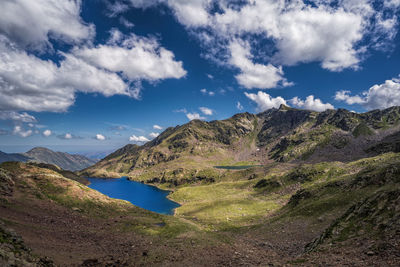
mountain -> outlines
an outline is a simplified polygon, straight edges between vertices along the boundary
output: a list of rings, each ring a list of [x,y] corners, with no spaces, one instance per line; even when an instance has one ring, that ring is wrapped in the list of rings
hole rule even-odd
[[[36,147],[23,154],[33,159],[34,161],[56,165],[65,170],[69,170],[73,171],[80,170],[92,165],[97,161],[89,159],[84,156],[76,154],[71,154],[63,152],[55,152],[49,149],[41,147]]]
[[[398,152],[400,140],[399,127],[400,107],[394,107],[383,110],[375,110],[360,114],[341,109],[319,112],[290,108],[282,104],[279,109],[271,109],[258,114],[242,113],[225,120],[208,122],[197,120],[193,120],[181,126],[170,127],[153,140],[141,146],[130,144],[112,153],[94,165],[82,171],[82,175],[101,177],[112,177],[129,176],[132,180],[149,181],[161,181],[174,185],[201,179],[203,177],[215,178],[221,176],[223,172],[213,167],[219,165],[263,165],[273,162],[289,163],[294,162],[314,163],[326,161],[338,161],[347,162],[391,151]]]
[[[13,161],[26,162],[32,159],[29,157],[19,153],[7,153],[0,151],[0,163],[9,161]]]
[[[131,179],[152,183],[158,187],[170,190],[168,198],[180,204],[173,216],[157,214],[134,206],[125,201],[113,199],[87,187],[86,179],[52,165],[40,163],[7,162],[0,165],[0,254],[8,259],[32,262],[39,266],[79,266],[129,266],[146,265],[213,266],[397,266],[400,259],[400,209],[400,115],[398,107],[358,114],[341,109],[316,112],[282,107],[257,114],[241,113],[226,120],[207,122],[195,120],[184,125],[168,128],[157,138],[141,146],[130,144],[115,151],[96,164],[80,172],[83,176],[127,176]],[[119,187],[112,187],[113,180],[104,185],[118,192]]]
[[[95,160],[89,159],[84,156],[76,154],[72,154],[61,152],[55,152],[49,149],[41,147],[37,147],[32,149],[25,153],[15,153],[11,154],[5,153],[0,151],[0,162],[13,161],[26,162],[31,161],[35,162],[51,164],[56,165],[61,168],[65,170],[73,171],[80,170],[92,165],[97,162]]]

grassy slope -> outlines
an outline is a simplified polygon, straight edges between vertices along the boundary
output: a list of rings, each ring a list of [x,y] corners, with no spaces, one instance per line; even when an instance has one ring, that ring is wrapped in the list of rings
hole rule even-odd
[[[169,196],[183,205],[177,209],[175,217],[159,215],[135,207],[124,201],[111,199],[79,183],[70,180],[53,171],[21,163],[3,163],[0,168],[9,173],[15,182],[14,197],[3,197],[1,209],[25,213],[26,207],[35,203],[54,203],[72,212],[89,219],[94,219],[97,225],[88,232],[99,231],[104,223],[110,225],[105,234],[112,236],[120,234],[137,236],[146,241],[136,245],[141,249],[154,241],[156,245],[150,245],[154,258],[148,259],[138,258],[148,264],[160,261],[171,261],[178,250],[190,261],[194,260],[194,253],[207,253],[213,247],[216,254],[209,257],[208,264],[215,264],[221,255],[225,255],[224,263],[233,262],[254,265],[265,263],[270,260],[279,264],[286,263],[321,263],[320,259],[312,255],[331,256],[324,249],[316,250],[309,255],[302,254],[305,246],[326,229],[331,222],[338,218],[357,202],[387,190],[399,189],[400,175],[398,168],[400,161],[400,154],[389,153],[348,163],[335,162],[312,164],[275,164],[243,170],[227,170],[216,183],[191,186],[185,184],[177,186],[175,192]],[[10,217],[5,221],[10,225],[18,223]],[[341,241],[352,240],[353,236],[341,236]],[[382,256],[378,260],[388,264],[387,258]],[[348,264],[349,257],[344,257],[342,264]],[[34,226],[23,224],[28,229]],[[264,247],[269,246],[267,254]],[[107,241],[100,239],[103,245]]]
[[[386,181],[382,180],[368,181],[362,180],[374,175],[378,176],[393,166],[400,164],[400,154],[391,153],[346,164],[337,162],[302,165],[293,169],[288,166],[279,166],[265,171],[255,167],[252,172],[257,173],[258,179],[247,180],[250,171],[231,171],[232,175],[224,181],[209,185],[191,186],[180,186],[169,197],[183,205],[177,209],[176,215],[198,222],[208,229],[234,229],[251,225],[265,225],[265,221],[273,214],[280,214],[280,219],[302,217],[307,217],[315,221],[321,216],[336,217],[352,204],[371,195],[378,190],[399,186],[399,178],[393,177]],[[259,188],[253,187],[262,180],[267,182]],[[361,185],[356,185],[358,180]]]
[[[134,206],[127,201],[112,199],[82,184],[67,178],[52,170],[22,163],[8,162],[0,165],[1,184],[0,199],[0,221],[4,222],[5,226],[17,229],[33,248],[35,253],[53,258],[57,264],[63,263],[76,264],[81,260],[94,256],[99,257],[97,250],[88,249],[86,255],[82,250],[100,235],[107,235],[96,242],[101,242],[101,247],[115,245],[115,250],[126,242],[129,237],[133,240],[141,240],[129,255],[137,257],[134,261],[140,262],[144,260],[149,263],[156,262],[162,258],[170,258],[174,250],[187,246],[186,242],[194,242],[201,249],[214,246],[220,243],[220,237],[213,235],[204,236],[197,225],[180,218],[156,214]],[[141,252],[137,255],[136,249],[147,251],[156,258],[142,258]],[[61,251],[56,247],[65,245],[65,250]],[[113,251],[117,257],[122,257],[119,251]],[[69,247],[76,242],[81,245]],[[30,221],[37,216],[36,223]],[[58,236],[54,243],[49,241]],[[2,246],[0,244],[0,252],[4,252]],[[62,224],[54,229],[53,225]],[[185,253],[192,253],[190,248]],[[7,242],[1,238],[0,243]],[[164,246],[168,246],[167,250]]]

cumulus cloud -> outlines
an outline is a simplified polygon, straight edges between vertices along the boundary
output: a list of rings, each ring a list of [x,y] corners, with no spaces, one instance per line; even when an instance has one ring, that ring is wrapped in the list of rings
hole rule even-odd
[[[209,22],[210,16],[208,12],[208,9],[212,1],[210,0],[193,0],[189,1],[185,0],[168,0],[167,3],[170,6],[178,20],[181,23],[187,27],[191,28],[198,27],[206,26]]]
[[[155,81],[168,78],[180,78],[186,75],[186,71],[183,69],[181,61],[175,61],[174,54],[170,51],[160,46],[156,39],[152,38],[141,37],[133,34],[125,36],[115,29],[112,34],[112,42],[108,45],[99,45],[95,47],[89,47],[77,48],[72,52],[76,57],[80,58],[93,65],[107,70],[113,72],[121,72],[128,79],[132,81],[141,80]]]
[[[128,87],[125,83],[117,74],[108,72],[94,67],[71,55],[64,54],[65,58],[58,67],[54,62],[40,59],[21,50],[15,48],[4,38],[0,38],[0,109],[7,110],[57,111],[56,112],[64,111],[75,102],[75,91],[88,92],[98,92],[108,96],[115,94],[129,95],[129,91]]]
[[[67,133],[63,134],[57,135],[57,138],[65,140],[78,139],[82,139],[82,137],[69,133]]]
[[[352,92],[343,90],[336,92],[335,99],[339,101],[343,101],[350,105],[359,104],[369,110],[372,109],[384,109],[392,106],[396,106],[400,105],[400,79],[396,78],[390,80],[386,80],[383,84],[378,84],[371,87],[368,91],[364,91],[361,95],[350,95]]]
[[[155,137],[159,136],[159,133],[152,132],[148,135],[152,138],[157,138]]]
[[[150,141],[149,139],[144,136],[139,136],[133,135],[129,137],[129,141],[134,142],[146,142]]]
[[[102,141],[106,140],[106,137],[104,135],[100,134],[96,134],[95,137],[96,140]]]
[[[301,98],[295,97],[288,101],[290,102],[289,103],[296,107],[303,109],[310,110],[312,110],[320,112],[324,111],[328,109],[334,109],[334,106],[329,103],[323,103],[320,99],[316,98],[315,99],[313,95],[310,95],[304,100],[299,99]]]
[[[46,137],[50,136],[52,133],[52,131],[48,129],[44,131],[43,130],[43,135]]]
[[[153,129],[160,130],[161,130],[164,128],[160,126],[155,124],[154,126],[153,124]]]
[[[212,114],[213,116],[213,110],[209,108],[205,107],[199,107],[200,111],[205,115],[211,116]]]
[[[206,118],[202,116],[198,113],[194,112],[195,113],[187,113],[186,115],[189,120],[205,120]]]
[[[256,94],[250,93],[244,93],[246,97],[247,97],[251,100],[256,103],[257,107],[256,109],[260,112],[268,109],[275,108],[279,108],[281,104],[287,105],[286,100],[279,96],[275,98],[264,92],[260,91]]]
[[[288,66],[310,62],[319,62],[322,68],[332,71],[340,71],[347,68],[358,69],[369,49],[386,49],[394,39],[398,30],[398,22],[397,15],[400,7],[399,0],[378,1],[378,0],[300,1],[253,0],[249,1],[177,0],[154,0],[150,1],[136,0],[130,0],[135,7],[147,7],[151,5],[163,4],[169,7],[175,15],[177,20],[197,36],[205,49],[204,56],[218,63],[231,65],[237,59],[245,59],[243,63],[237,62],[234,66],[238,67],[241,72],[236,78],[240,84],[247,88],[274,88],[283,76],[281,66]],[[232,40],[249,41],[250,46],[262,54],[254,52],[250,48],[247,53],[236,58],[232,50],[231,44]],[[266,78],[262,79],[264,73]],[[271,76],[272,80],[268,81]]]
[[[285,99],[279,96],[277,97],[273,97],[266,93],[261,91],[260,90],[257,94],[245,93],[246,97],[247,97],[251,100],[256,103],[257,107],[257,111],[264,111],[268,109],[275,108],[279,108],[281,104],[289,106],[288,103],[298,108],[309,110],[319,111],[319,112],[323,111],[327,109],[334,109],[333,105],[327,103],[323,103],[320,99],[316,98],[312,95],[308,96],[305,100],[301,100],[299,97],[295,97],[289,100],[285,100]]]
[[[18,0],[16,1],[2,1],[0,21],[0,34],[5,34],[14,42],[23,47],[31,47],[35,49],[40,49],[51,46],[49,39],[54,38],[65,42],[74,44],[89,40],[95,35],[94,25],[85,23],[80,17],[81,7],[81,0],[64,0],[60,1],[52,0]]]
[[[238,41],[234,41],[230,43],[229,49],[231,54],[230,63],[231,64],[239,69],[241,73],[235,76],[236,79],[239,84],[248,89],[258,88],[259,89],[265,89],[277,87],[278,85],[287,86],[292,85],[282,76],[284,75],[282,67],[276,67],[271,64],[263,65],[264,64],[252,63],[251,58],[250,47],[248,43],[242,43]]]
[[[141,80],[156,81],[167,78],[179,78],[185,75],[186,71],[182,68],[182,62],[174,60],[173,53],[159,46],[156,40],[134,36],[126,37],[118,37],[114,45],[100,45],[96,47],[74,48],[72,54],[60,53],[62,59],[58,65],[49,60],[43,60],[18,48],[6,37],[0,35],[0,110],[12,111],[21,110],[62,112],[67,110],[74,102],[76,92],[95,93],[100,93],[105,96],[122,95],[139,98]]]
[[[13,111],[0,111],[0,120],[9,120],[22,122],[26,123],[30,123],[37,122],[36,118],[33,116],[25,112],[20,113]]]
[[[21,127],[23,126],[18,125],[14,127],[13,132],[14,135],[18,135],[24,138],[31,136],[33,132],[32,130],[25,130]]]

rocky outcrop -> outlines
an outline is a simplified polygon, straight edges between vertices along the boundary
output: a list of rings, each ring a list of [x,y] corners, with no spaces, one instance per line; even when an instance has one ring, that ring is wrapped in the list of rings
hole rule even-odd
[[[54,266],[53,262],[47,258],[41,258],[34,256],[30,249],[26,246],[22,238],[13,230],[8,228],[0,220],[0,265],[6,267],[23,267],[27,266],[38,267],[49,267]]]

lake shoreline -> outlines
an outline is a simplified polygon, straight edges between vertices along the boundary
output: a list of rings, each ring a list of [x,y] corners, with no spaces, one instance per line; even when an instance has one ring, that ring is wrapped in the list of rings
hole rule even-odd
[[[174,216],[177,208],[182,205],[168,197],[173,192],[171,191],[160,188],[154,185],[150,185],[145,183],[131,180],[127,176],[123,176],[117,179],[115,178],[93,177],[86,177],[90,182],[88,187],[98,191],[103,194],[111,198],[125,200],[138,207],[160,214]]]

